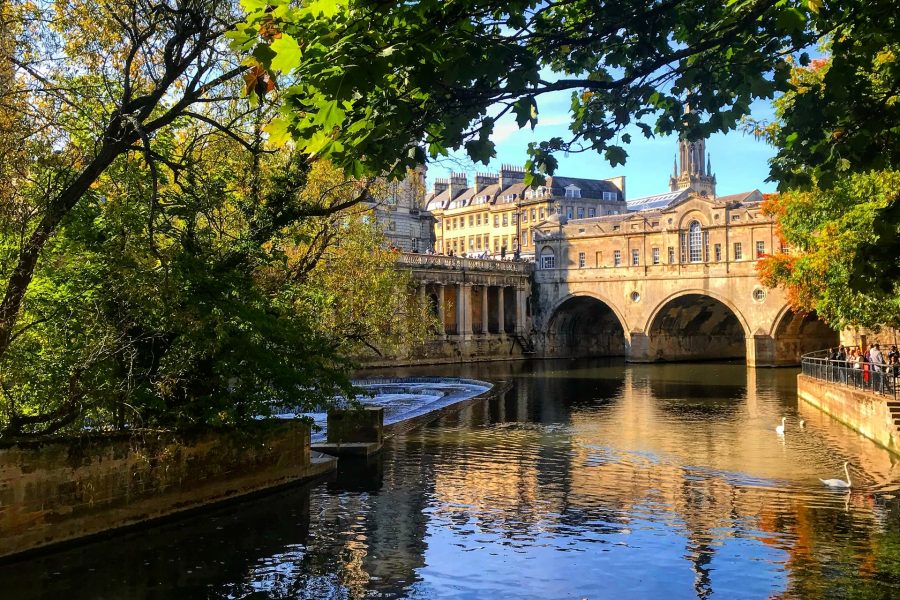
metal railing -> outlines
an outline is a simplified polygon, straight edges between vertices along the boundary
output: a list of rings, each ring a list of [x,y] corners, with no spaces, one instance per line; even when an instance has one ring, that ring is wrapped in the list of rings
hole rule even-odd
[[[440,268],[456,270],[471,270],[518,273],[526,274],[531,272],[534,267],[533,263],[517,261],[465,258],[461,257],[419,253],[400,253],[398,257],[397,263],[402,266],[429,268]]]
[[[898,380],[900,380],[900,365],[881,362],[874,363],[831,359],[831,350],[822,350],[801,356],[801,368],[803,374],[816,379],[865,391],[896,399],[898,398]]]

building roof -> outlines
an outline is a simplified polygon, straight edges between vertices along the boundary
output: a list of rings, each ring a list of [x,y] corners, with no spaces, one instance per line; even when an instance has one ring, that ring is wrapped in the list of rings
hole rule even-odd
[[[741,204],[757,202],[761,202],[763,199],[761,192],[757,189],[753,190],[724,196],[718,196],[715,201],[725,204]]]
[[[627,201],[627,207],[629,211],[641,211],[659,209],[665,209],[687,197],[691,191],[689,187],[681,190],[643,197]]]
[[[548,176],[544,187],[551,189],[553,196],[564,197],[566,188],[573,185],[580,189],[582,198],[589,198],[602,199],[604,192],[616,193],[619,198],[621,194],[621,190],[613,183],[607,180],[603,180],[582,178],[559,176]]]

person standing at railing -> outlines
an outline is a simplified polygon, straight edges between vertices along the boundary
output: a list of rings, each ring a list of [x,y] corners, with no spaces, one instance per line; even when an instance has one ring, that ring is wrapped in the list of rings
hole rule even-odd
[[[881,375],[883,368],[883,356],[879,344],[875,343],[869,351],[869,358],[872,375],[872,381],[873,389],[880,391],[881,389],[882,379]]]
[[[847,354],[843,345],[840,345],[831,357],[833,361],[835,361],[837,373],[837,378],[841,383],[846,383],[847,377]]]
[[[852,370],[851,377],[852,383],[855,387],[859,387],[861,378],[861,368],[860,355],[855,347],[851,352],[849,358]]]

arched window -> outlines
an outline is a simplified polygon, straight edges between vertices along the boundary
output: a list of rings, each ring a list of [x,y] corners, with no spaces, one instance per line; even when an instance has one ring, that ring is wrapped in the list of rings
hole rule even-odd
[[[550,247],[546,247],[541,250],[540,259],[541,257],[541,264],[540,262],[541,269],[551,269],[555,268],[555,255],[553,251]]]
[[[689,225],[689,258],[690,262],[702,262],[703,258],[703,238],[701,226],[699,222],[695,220]]]

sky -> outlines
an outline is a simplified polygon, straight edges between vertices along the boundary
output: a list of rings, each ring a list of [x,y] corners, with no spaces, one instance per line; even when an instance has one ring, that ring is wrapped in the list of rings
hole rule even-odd
[[[638,131],[632,133],[632,142],[624,146],[629,155],[626,164],[613,168],[598,153],[590,152],[565,156],[561,153],[555,156],[559,162],[556,175],[601,179],[624,175],[626,179],[626,198],[631,199],[668,191],[668,183],[677,149],[677,137],[672,136],[647,139]],[[512,115],[507,115],[496,124],[492,139],[496,145],[497,157],[487,166],[467,160],[464,151],[453,154],[451,160],[429,165],[427,176],[429,190],[435,178],[448,176],[450,170],[467,172],[471,186],[475,172],[498,172],[501,164],[509,163],[522,167],[527,159],[526,150],[529,142],[545,140],[555,136],[567,137],[569,119],[568,108],[570,101],[568,92],[543,95],[538,99],[539,117],[536,130],[518,128]],[[768,175],[768,161],[775,153],[775,149],[764,142],[739,131],[733,131],[727,134],[716,134],[707,140],[707,150],[711,153],[712,169],[717,178],[717,195],[725,195],[758,189],[765,193],[775,191],[775,184],[764,181]],[[772,119],[772,109],[769,102],[757,101],[751,108],[753,118]]]

